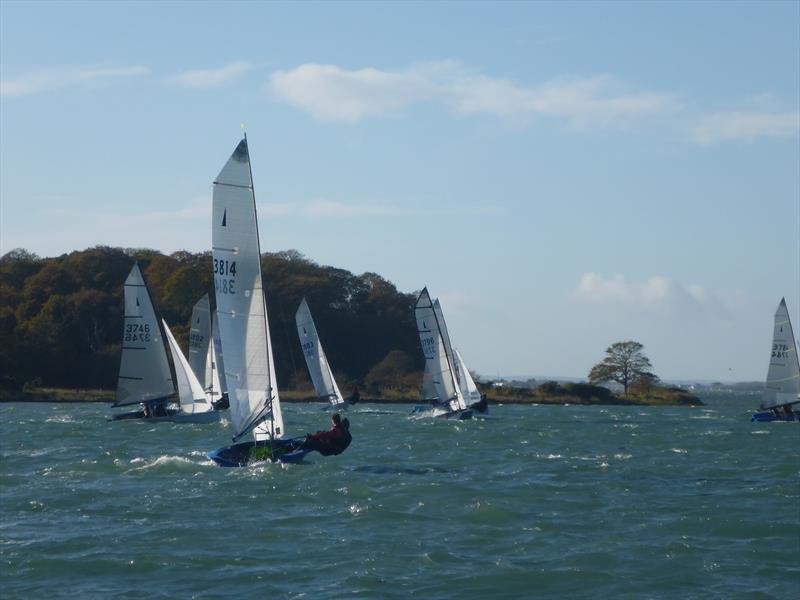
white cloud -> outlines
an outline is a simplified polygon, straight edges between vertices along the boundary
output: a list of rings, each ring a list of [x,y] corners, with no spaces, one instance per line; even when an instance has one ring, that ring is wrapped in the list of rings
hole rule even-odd
[[[459,114],[488,114],[500,116],[548,116],[565,118],[577,124],[625,119],[663,112],[676,104],[669,95],[646,92],[626,92],[618,82],[607,76],[555,80],[532,86],[519,85],[509,80],[488,76],[467,68],[454,60],[418,64],[404,70],[392,71],[371,68],[349,70],[333,65],[305,64],[291,70],[272,73],[270,84],[273,93],[285,102],[304,109],[320,120],[352,121],[394,113],[412,104],[428,102],[442,104]]]
[[[211,89],[219,87],[234,80],[253,68],[248,62],[237,61],[215,69],[201,69],[185,71],[176,75],[170,79],[171,82],[182,87],[200,89]]]
[[[14,79],[5,79],[0,82],[0,97],[17,97],[72,87],[88,87],[108,85],[112,80],[141,76],[149,73],[149,68],[139,65],[123,67],[80,67],[57,69],[44,69],[29,72]]]
[[[188,220],[209,220],[211,216],[211,199],[206,197],[196,197],[191,200],[190,204],[179,209],[168,211],[152,211],[135,214],[121,214],[101,213],[97,215],[100,225],[109,227],[122,226],[132,226],[152,224],[165,225],[176,223],[182,223]]]
[[[419,212],[412,208],[382,204],[348,204],[331,200],[316,200],[306,204],[302,208],[302,214],[309,217],[322,218],[354,218],[378,216],[411,216]]]
[[[789,137],[797,135],[800,130],[800,112],[732,111],[713,114],[702,119],[692,130],[692,139],[698,143],[707,145],[720,142],[744,140],[751,141],[760,137]]]
[[[624,276],[619,274],[608,277],[601,274],[589,272],[582,275],[577,290],[577,296],[587,302],[597,304],[609,304],[644,313],[677,314],[684,316],[699,316],[710,312],[724,317],[728,312],[724,305],[722,298],[697,284],[686,285],[660,275],[650,277],[640,282],[628,282]]]
[[[311,219],[351,219],[377,217],[412,217],[421,215],[444,214],[451,215],[480,216],[504,213],[503,207],[492,205],[484,205],[462,206],[455,208],[427,208],[423,209],[413,206],[382,203],[348,203],[323,198],[309,201],[293,203],[262,203],[258,205],[259,215],[267,215],[276,217],[293,216],[299,216]]]

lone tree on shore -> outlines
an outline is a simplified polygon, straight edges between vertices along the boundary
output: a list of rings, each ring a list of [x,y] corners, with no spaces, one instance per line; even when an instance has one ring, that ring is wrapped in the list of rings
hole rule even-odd
[[[606,355],[602,362],[595,365],[589,373],[589,382],[595,384],[612,381],[622,384],[626,395],[630,385],[639,382],[654,383],[659,379],[651,371],[652,365],[643,351],[643,345],[634,341],[616,342],[606,349]]]

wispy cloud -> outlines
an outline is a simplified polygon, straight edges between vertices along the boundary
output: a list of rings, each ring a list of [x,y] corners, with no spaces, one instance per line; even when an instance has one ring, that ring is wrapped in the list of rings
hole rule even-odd
[[[763,137],[792,137],[800,133],[800,112],[748,111],[721,112],[707,116],[700,121],[692,130],[692,138],[695,142],[706,145],[731,141],[750,141]]]
[[[182,87],[198,89],[211,89],[220,87],[236,79],[253,68],[251,64],[241,61],[237,61],[218,68],[190,70],[182,72],[170,78],[170,82]]]
[[[728,312],[719,296],[707,290],[699,284],[683,284],[666,277],[658,275],[650,277],[640,282],[630,282],[622,275],[606,276],[597,273],[589,272],[582,275],[577,288],[577,296],[588,303],[617,305],[636,312],[664,314],[678,314],[684,316],[700,316],[712,313],[724,317]]]
[[[385,203],[349,203],[328,199],[317,199],[309,201],[292,203],[260,203],[258,207],[259,213],[276,217],[291,216],[297,216],[313,219],[353,219],[387,217],[412,217],[422,215],[440,214],[474,216],[497,214],[504,212],[504,208],[496,205],[467,205],[459,207],[423,208],[416,206]]]
[[[139,65],[120,67],[77,67],[57,69],[43,69],[28,72],[13,79],[3,79],[0,83],[0,97],[16,97],[74,87],[96,87],[110,84],[113,80],[117,80],[146,75],[150,72],[147,67]]]
[[[545,116],[566,118],[576,125],[613,121],[663,112],[675,106],[675,100],[669,94],[628,91],[624,85],[608,76],[554,80],[531,86],[521,85],[506,79],[492,77],[467,68],[457,61],[438,61],[418,64],[403,70],[393,71],[370,68],[347,70],[335,65],[305,64],[287,71],[277,71],[271,75],[270,88],[277,97],[288,103],[306,110],[319,120],[352,121],[395,113],[407,106],[424,102],[442,104],[459,114],[487,114],[501,116]]]
[[[101,225],[110,227],[126,225],[130,227],[136,225],[156,224],[163,225],[181,223],[190,220],[211,219],[211,198],[198,196],[192,199],[188,205],[174,210],[164,211],[152,211],[126,214],[116,213],[101,213],[97,215],[98,220]]]

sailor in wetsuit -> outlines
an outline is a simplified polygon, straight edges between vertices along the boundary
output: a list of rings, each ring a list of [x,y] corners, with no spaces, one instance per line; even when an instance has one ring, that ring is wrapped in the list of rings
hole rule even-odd
[[[353,439],[349,431],[349,419],[342,420],[339,414],[335,412],[332,416],[333,427],[327,431],[319,431],[314,434],[307,434],[306,438],[301,447],[308,450],[315,450],[324,456],[337,455],[344,451]]]
[[[354,386],[353,391],[349,399],[349,403],[354,405],[355,404],[360,400],[360,393],[357,386]]]
[[[487,412],[488,406],[488,399],[486,394],[482,394],[480,400],[470,405],[468,408],[472,409],[480,413],[484,413]]]

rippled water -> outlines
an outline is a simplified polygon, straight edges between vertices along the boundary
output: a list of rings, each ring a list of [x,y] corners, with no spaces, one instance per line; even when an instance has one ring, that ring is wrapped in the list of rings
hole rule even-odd
[[[103,405],[0,404],[0,512],[0,588],[3,598],[57,597],[180,598],[266,597],[285,598],[423,598],[629,597],[633,598],[800,597],[800,423],[749,423],[757,396],[708,396],[706,408],[571,407],[513,406],[492,407],[494,419],[458,423],[407,418],[408,406],[369,406],[350,412],[354,442],[345,454],[327,459],[312,453],[304,464],[223,470],[206,459],[205,452],[228,442],[228,424],[190,425],[105,422],[110,411]],[[283,410],[292,435],[325,427],[328,417],[315,406],[289,404]]]

